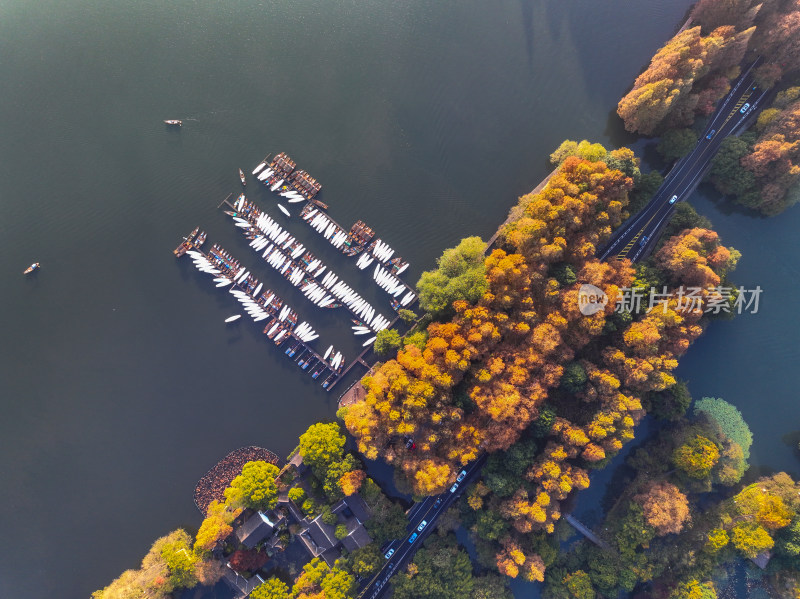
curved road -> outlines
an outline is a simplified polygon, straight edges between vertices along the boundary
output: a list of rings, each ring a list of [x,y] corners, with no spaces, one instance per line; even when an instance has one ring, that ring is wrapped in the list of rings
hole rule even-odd
[[[621,226],[599,255],[601,260],[629,258],[633,263],[648,256],[657,242],[660,231],[670,218],[677,203],[686,200],[704,177],[723,140],[728,136],[740,132],[761,108],[768,91],[761,91],[755,83],[751,74],[760,61],[760,57],[746,69],[733,85],[731,90],[716,109],[701,138],[692,152],[675,163],[659,189],[644,209]]]

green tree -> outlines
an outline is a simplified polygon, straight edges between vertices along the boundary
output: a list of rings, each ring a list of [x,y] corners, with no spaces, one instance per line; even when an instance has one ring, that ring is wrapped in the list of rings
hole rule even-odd
[[[398,332],[393,329],[384,329],[379,331],[378,331],[374,345],[374,351],[378,354],[384,356],[395,353],[401,344],[401,338]]]
[[[573,285],[578,280],[573,269],[569,264],[563,263],[559,263],[550,268],[550,272],[551,276],[556,279],[561,286],[565,287]]]
[[[688,154],[697,144],[698,140],[696,134],[690,129],[675,129],[667,131],[662,137],[657,147],[659,154],[667,161],[672,161],[680,158]]]
[[[691,440],[677,448],[673,453],[673,461],[675,465],[686,473],[692,478],[701,479],[708,477],[712,469],[719,460],[720,456],[719,449],[715,443],[706,437],[698,434],[694,436]]]
[[[755,209],[761,201],[761,195],[758,189],[754,173],[742,166],[741,159],[749,154],[751,149],[743,137],[728,137],[721,143],[719,151],[712,161],[712,165],[709,174],[709,179],[721,193],[734,196],[737,202]]]
[[[245,464],[240,475],[236,477],[225,491],[226,502],[230,505],[239,505],[258,510],[272,509],[277,503],[277,488],[275,480],[280,470],[274,465],[264,461],[252,461]]]
[[[403,321],[407,323],[412,323],[416,321],[418,317],[416,313],[411,310],[407,309],[402,309],[402,308],[398,310],[398,314]]]
[[[672,421],[677,421],[685,414],[691,403],[692,399],[687,386],[685,382],[680,381],[662,391],[649,394],[645,400],[644,405],[647,411],[660,419]]]
[[[472,566],[467,553],[456,545],[454,537],[449,535],[445,537],[430,537],[423,548],[419,550],[407,572],[396,575],[392,578],[395,599],[461,599],[472,596],[473,590]]]
[[[561,381],[562,388],[571,393],[578,393],[582,391],[588,379],[586,371],[582,365],[578,362],[571,362],[565,366]]]
[[[302,505],[307,497],[306,493],[304,489],[300,487],[294,487],[289,490],[288,494],[288,498],[292,501],[298,505]]]
[[[761,553],[773,547],[774,541],[767,530],[762,526],[756,522],[750,521],[742,521],[735,524],[731,532],[732,543],[745,557],[754,558]]]
[[[324,523],[332,526],[336,524],[338,520],[337,515],[332,512],[330,506],[326,505],[321,508],[320,512],[321,518]]]
[[[720,398],[705,397],[695,403],[694,415],[705,414],[720,427],[722,433],[735,443],[741,447],[743,455],[745,461],[749,460],[753,437],[748,425],[744,420],[740,411],[733,405]]]
[[[252,599],[289,599],[291,595],[290,594],[289,587],[282,581],[275,576],[269,578],[262,584],[258,586],[250,593],[249,597]]]
[[[486,575],[474,578],[472,599],[513,599],[513,594],[508,585],[506,578],[491,573]]]
[[[686,229],[702,228],[703,229],[711,229],[712,225],[709,219],[698,214],[691,204],[684,202],[676,204],[673,215],[666,226],[662,238],[666,240]]]
[[[405,528],[408,522],[406,518],[405,513],[401,506],[391,501],[381,494],[379,498],[373,502],[368,502],[371,508],[372,516],[366,523],[366,527],[371,537],[379,544],[390,539],[399,538],[405,534]]]
[[[325,472],[332,463],[341,462],[344,456],[343,450],[346,441],[338,423],[318,423],[312,425],[300,437],[299,451],[305,464],[309,466],[318,478],[324,479]]]
[[[593,599],[597,596],[592,585],[591,580],[588,574],[581,570],[569,574],[565,577],[564,582],[572,597],[576,599]]]
[[[170,539],[164,543],[161,549],[161,555],[169,570],[169,578],[173,588],[190,588],[196,585],[198,581],[195,575],[195,568],[199,560],[198,556],[192,551],[192,538],[184,531],[179,529],[170,535]]]
[[[657,170],[642,174],[639,182],[629,195],[629,203],[626,210],[631,214],[634,214],[644,208],[663,183],[664,178]]]
[[[417,331],[406,336],[403,341],[404,346],[413,345],[417,347],[422,351],[424,351],[428,336],[426,331]]]
[[[425,311],[437,317],[441,317],[450,313],[453,302],[461,299],[473,304],[484,294],[488,287],[484,261],[486,244],[478,237],[469,237],[464,239],[454,248],[447,249],[437,261],[437,270],[425,271],[417,283],[420,305]]]
[[[670,599],[717,599],[717,595],[713,583],[709,581],[701,584],[698,580],[692,580],[688,582],[680,584],[673,592],[670,596]]]
[[[354,551],[349,558],[350,566],[349,570],[354,574],[363,578],[366,578],[378,572],[384,563],[384,557],[381,553],[377,543],[373,542],[365,546]]]
[[[335,537],[340,540],[344,539],[348,534],[347,526],[343,524],[340,524],[336,526],[334,533]]]
[[[559,165],[565,161],[569,156],[577,156],[580,158],[594,162],[607,160],[608,152],[600,143],[592,143],[587,140],[583,140],[579,142],[569,140],[565,140],[550,156],[550,162],[555,166]],[[617,168],[616,166],[611,168]]]

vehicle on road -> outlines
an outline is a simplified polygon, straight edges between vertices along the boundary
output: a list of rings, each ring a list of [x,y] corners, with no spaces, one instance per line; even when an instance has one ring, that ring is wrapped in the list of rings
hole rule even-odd
[[[673,195],[669,202],[670,205],[675,203],[677,201],[678,197],[677,195]]]
[[[440,496],[435,502],[433,507],[436,508],[440,506],[443,500]]]
[[[649,240],[649,236],[644,236],[640,239],[639,244],[641,246],[645,246],[646,244]]]
[[[424,520],[418,525],[417,530],[417,531],[421,532],[426,526],[428,521]]]
[[[417,538],[418,537],[418,533],[416,532],[412,534],[408,541],[410,544],[414,542]]]
[[[466,470],[462,470],[457,477],[456,482],[461,482],[465,477],[467,473]]]
[[[392,548],[384,555],[385,559],[390,559],[395,552],[395,550],[396,549]]]
[[[711,140],[714,135],[716,131],[717,130],[713,129],[707,134],[706,139]]]
[[[459,485],[457,484],[459,483],[455,483],[450,489],[450,493],[454,493],[457,489]]]
[[[749,103],[745,103],[740,110],[740,113],[744,114],[750,107],[750,105]]]

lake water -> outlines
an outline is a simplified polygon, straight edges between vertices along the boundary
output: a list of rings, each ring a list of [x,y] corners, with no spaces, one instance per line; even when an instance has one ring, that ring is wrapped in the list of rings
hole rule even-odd
[[[155,538],[179,526],[196,527],[201,519],[191,500],[195,481],[223,455],[241,445],[258,444],[286,456],[310,422],[333,418],[342,386],[329,395],[269,345],[251,322],[225,327],[223,320],[238,310],[231,298],[170,251],[198,224],[286,299],[320,332],[322,349],[333,342],[352,359],[361,345],[349,334],[347,312],[320,313],[258,261],[216,205],[239,186],[236,168],[250,172],[266,153],[285,150],[324,185],[322,198],[342,225],[362,218],[412,264],[404,278],[413,283],[444,249],[468,234],[489,237],[514,201],[548,173],[547,155],[565,138],[586,138],[612,145],[629,142],[613,112],[616,102],[658,46],[671,35],[691,2],[651,0],[590,1],[472,0],[208,2],[0,0],[0,201],[2,384],[0,431],[0,597],[83,598],[138,562]],[[800,267],[793,234],[800,224],[798,209],[771,220],[727,213],[710,199],[698,197],[698,209],[712,217],[725,242],[744,252],[736,281],[765,288],[760,314],[713,325],[680,366],[695,395],[721,395],[741,408],[756,434],[752,457],[759,465],[796,471],[799,462],[780,438],[800,426],[796,404],[797,321],[793,311]],[[387,297],[294,216],[287,227],[388,316]],[[279,217],[272,198],[250,180],[248,195]],[[184,119],[182,131],[168,131],[161,122],[169,117]],[[33,261],[42,262],[42,271],[25,279],[20,272]]]

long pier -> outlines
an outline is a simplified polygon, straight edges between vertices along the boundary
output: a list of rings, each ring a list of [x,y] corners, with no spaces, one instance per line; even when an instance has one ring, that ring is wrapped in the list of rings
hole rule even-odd
[[[362,350],[358,356],[347,364],[343,371],[339,373],[333,381],[326,387],[326,391],[331,391],[339,382],[345,378],[354,367],[358,365],[364,367],[367,371],[373,367],[363,359],[372,350],[372,346],[368,346]],[[292,333],[291,337],[297,342],[301,343],[308,353],[312,354],[319,362],[323,362],[323,357],[307,344],[299,340]],[[227,205],[231,210],[236,211],[235,207],[229,200],[233,194],[229,194],[217,207],[218,208]],[[387,327],[387,329],[392,328],[400,318],[398,314],[394,318]],[[292,346],[291,341],[288,345]],[[298,358],[302,357],[301,353]],[[298,354],[293,354],[291,357]]]
[[[198,243],[195,239],[185,238],[184,244],[190,244],[192,250],[203,256],[208,263],[216,267],[225,278],[230,280],[230,285],[224,285],[228,291],[239,290],[261,307],[265,319],[268,315],[274,317],[270,323],[284,324],[285,337],[280,337],[280,333],[276,333],[275,339],[268,337],[278,347],[288,343],[288,348],[284,353],[289,357],[303,370],[312,373],[314,380],[321,379],[323,388],[330,391],[355,362],[342,372],[338,372],[328,361],[295,333],[296,313],[293,321],[280,321],[278,314],[287,307],[290,313],[294,312],[284,301],[271,291],[266,299],[258,301],[266,296],[267,290],[259,297],[253,297],[252,289],[259,291],[262,286],[251,274],[240,281],[235,280],[244,269],[232,256],[217,246],[208,254],[201,250],[202,243]],[[281,305],[273,305],[277,300]]]

